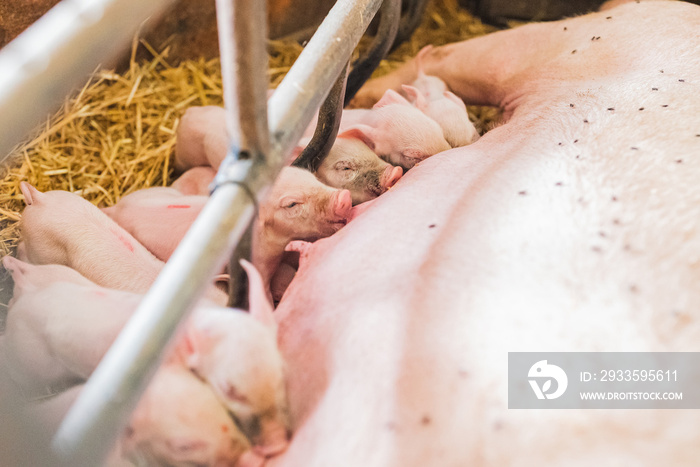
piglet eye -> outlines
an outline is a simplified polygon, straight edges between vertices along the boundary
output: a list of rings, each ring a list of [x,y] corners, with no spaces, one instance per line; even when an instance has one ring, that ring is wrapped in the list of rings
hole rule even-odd
[[[288,205],[284,206],[287,210],[288,209],[292,208],[298,205],[300,203],[294,202],[292,202],[290,203]]]
[[[344,171],[354,170],[353,169],[351,165],[351,164],[345,161],[339,161],[335,166],[335,170]]]

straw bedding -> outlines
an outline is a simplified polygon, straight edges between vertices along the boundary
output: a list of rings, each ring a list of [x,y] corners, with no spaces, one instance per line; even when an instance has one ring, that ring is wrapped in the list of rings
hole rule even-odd
[[[168,63],[168,49],[158,52],[143,42],[153,57],[149,62],[138,63],[134,60],[135,42],[129,69],[120,75],[112,71],[97,71],[87,84],[54,115],[34,137],[13,151],[8,167],[3,171],[0,192],[0,256],[13,253],[18,241],[18,224],[24,204],[19,188],[19,181],[28,181],[42,191],[65,190],[76,192],[98,206],[113,205],[124,195],[142,188],[169,184],[174,175],[170,164],[179,118],[189,106],[222,105],[222,87],[218,60],[185,61],[175,67]],[[374,76],[389,72],[414,55],[426,44],[440,45],[484,34],[493,30],[457,6],[457,0],[432,0],[421,25],[414,35],[381,64]],[[303,46],[291,41],[272,41],[270,45],[269,77],[271,87],[276,87],[301,51]],[[470,115],[482,132],[498,114],[493,108],[469,107]],[[3,270],[0,280],[0,305],[7,303],[11,290],[11,282]],[[360,48],[369,44],[370,39],[363,39]],[[0,323],[4,313],[0,308]]]

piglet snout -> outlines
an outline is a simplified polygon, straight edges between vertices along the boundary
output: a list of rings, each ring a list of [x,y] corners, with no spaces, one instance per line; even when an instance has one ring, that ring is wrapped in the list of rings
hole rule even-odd
[[[251,451],[246,451],[241,455],[236,463],[236,467],[261,467],[265,464],[265,459],[257,454]],[[220,463],[216,467],[226,467],[230,464]]]
[[[393,166],[389,165],[384,171],[381,177],[381,185],[384,189],[388,189],[394,186],[403,175],[403,169],[398,166]]]
[[[343,220],[347,219],[349,217],[352,207],[352,199],[351,192],[346,189],[338,192],[334,194],[334,199],[332,200],[333,212],[336,218]]]
[[[281,453],[288,447],[288,431],[284,424],[277,420],[264,420],[262,423],[261,432],[258,440],[254,440],[255,445],[253,449],[257,453],[265,457],[271,457]]]

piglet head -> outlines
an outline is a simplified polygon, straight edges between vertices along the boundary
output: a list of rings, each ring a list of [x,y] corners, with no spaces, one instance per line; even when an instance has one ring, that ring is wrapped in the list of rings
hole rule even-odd
[[[237,460],[249,450],[250,446],[245,436],[241,433],[217,398],[204,382],[199,380],[186,369],[179,366],[167,365],[159,370],[133,414],[129,425],[122,439],[122,450],[125,456],[131,458],[145,458],[149,465],[236,465]]]
[[[288,423],[284,382],[284,366],[277,345],[272,323],[263,324],[248,313],[224,308],[200,308],[194,313],[187,330],[191,355],[186,360],[188,367],[201,378],[208,383],[223,405],[227,408],[243,431],[261,449],[259,454],[270,455],[286,446]],[[256,299],[251,298],[251,305],[255,307]]]
[[[347,190],[333,189],[323,184],[311,173],[305,170],[293,167],[287,167],[282,170],[278,179],[260,209],[259,222],[263,235],[277,238],[285,244],[294,239],[312,240],[330,236],[345,225],[352,206],[351,193]]]
[[[186,340],[190,355],[185,359],[187,366],[209,384],[223,405],[228,409],[242,429],[255,445],[255,452],[263,456],[274,455],[287,447],[288,421],[284,379],[284,365],[277,346],[276,332],[277,328],[271,304],[263,287],[263,282],[257,270],[248,261],[241,261],[249,277],[251,310],[249,314],[240,311],[223,308],[201,308],[196,311],[186,330]]]
[[[409,169],[419,162],[433,155],[451,148],[444,137],[443,131],[439,124],[414,107],[405,99],[394,91],[388,92],[375,106],[372,111],[374,115],[367,122],[350,126],[345,130],[367,144],[374,152],[387,160],[392,164],[400,166],[405,169]]]
[[[362,141],[352,136],[357,132],[352,130],[348,133],[343,133],[338,136],[329,154],[325,157],[316,173],[319,180],[332,187],[350,190],[353,206],[377,197],[383,193],[401,177],[402,170],[391,166],[380,158]]]

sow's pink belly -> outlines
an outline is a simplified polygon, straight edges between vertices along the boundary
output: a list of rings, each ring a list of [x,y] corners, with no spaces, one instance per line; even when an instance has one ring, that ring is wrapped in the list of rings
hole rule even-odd
[[[677,267],[683,257],[635,251],[658,244],[646,238],[651,228],[663,237],[665,227],[643,216],[648,209],[646,200],[625,198],[626,185],[640,184],[639,177],[620,178],[622,185],[608,184],[599,174],[599,160],[581,164],[572,152],[567,159],[540,149],[559,146],[551,132],[518,131],[517,121],[491,131],[477,143],[433,157],[408,173],[393,189],[336,235],[316,243],[277,310],[280,327],[280,344],[288,364],[289,399],[296,431],[289,451],[272,465],[406,466],[411,465],[575,465],[566,453],[587,445],[585,462],[640,462],[653,459],[655,446],[667,454],[671,443],[679,443],[679,464],[697,451],[687,437],[700,435],[697,423],[685,412],[646,414],[642,411],[515,411],[507,409],[507,353],[517,351],[609,351],[698,350],[697,325],[687,305],[700,303],[697,294],[680,293],[687,280],[699,278],[697,268]],[[659,261],[667,261],[673,277],[648,272]],[[690,435],[674,438],[669,426],[681,426]],[[690,174],[671,182],[687,186]],[[697,163],[687,170],[700,176]],[[613,161],[624,174],[625,162]],[[669,233],[668,243],[680,240]],[[585,146],[571,150],[586,153]],[[690,243],[700,246],[695,235]],[[653,436],[656,444],[644,443]]]

